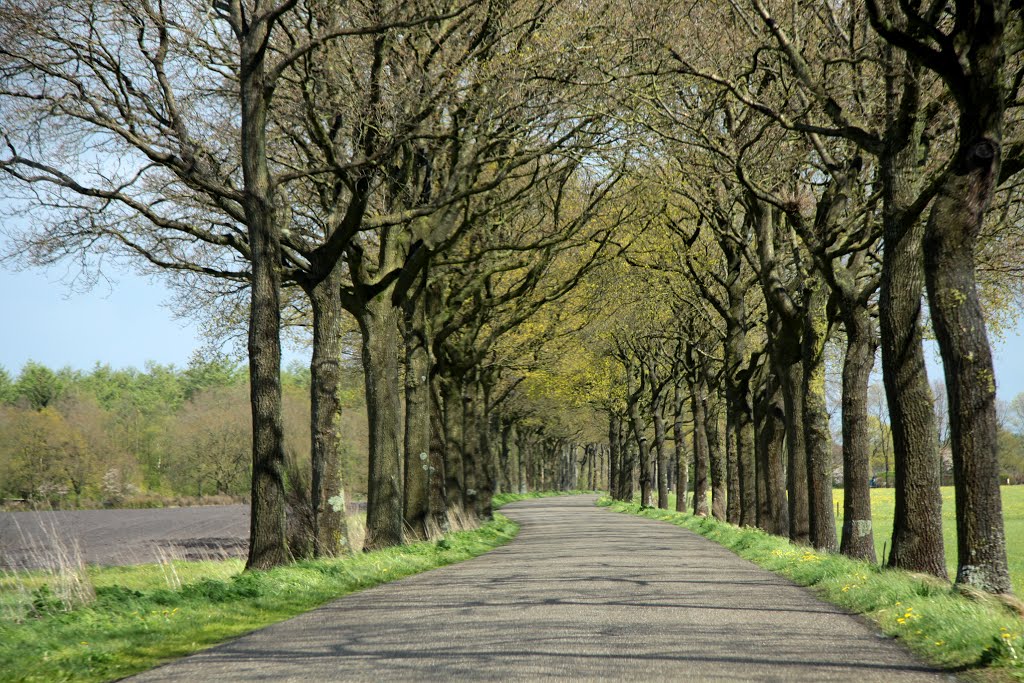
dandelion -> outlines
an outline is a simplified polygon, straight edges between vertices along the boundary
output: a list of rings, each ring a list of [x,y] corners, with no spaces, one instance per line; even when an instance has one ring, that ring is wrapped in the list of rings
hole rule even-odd
[[[944,641],[940,640],[934,642],[934,645],[937,646],[941,647],[942,646],[945,644]]]

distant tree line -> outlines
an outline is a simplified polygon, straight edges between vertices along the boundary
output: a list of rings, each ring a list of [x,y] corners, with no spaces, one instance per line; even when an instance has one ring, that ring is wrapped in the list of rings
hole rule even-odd
[[[0,496],[10,507],[15,501],[29,507],[151,506],[182,499],[196,502],[215,495],[248,500],[251,470],[251,422],[246,371],[234,361],[224,358],[204,359],[196,355],[185,369],[148,362],[143,370],[97,365],[89,371],[54,369],[29,361],[15,377],[0,367]],[[355,499],[365,498],[366,433],[359,374],[350,372],[343,386],[343,405],[348,409],[340,459]],[[298,470],[309,467],[308,369],[294,365],[283,372],[284,418],[289,429],[288,456]]]

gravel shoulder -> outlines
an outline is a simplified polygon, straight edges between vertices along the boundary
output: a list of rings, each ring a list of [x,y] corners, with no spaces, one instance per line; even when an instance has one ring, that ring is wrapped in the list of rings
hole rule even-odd
[[[502,513],[522,525],[515,541],[476,559],[354,594],[301,616],[142,674],[138,681],[249,680],[442,681],[455,680],[577,680],[938,681],[952,678],[924,665],[861,620],[817,599],[808,591],[763,570],[698,535],[669,524],[593,508],[593,495],[524,501],[504,507]]]

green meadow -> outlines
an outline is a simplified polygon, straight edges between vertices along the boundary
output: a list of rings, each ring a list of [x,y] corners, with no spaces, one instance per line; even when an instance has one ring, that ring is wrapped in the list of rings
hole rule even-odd
[[[1008,559],[1015,595],[1024,596],[1024,485],[1002,487],[1002,496]],[[895,498],[895,489],[878,488],[872,490],[872,509],[874,537],[877,556],[881,563],[887,555],[891,544]],[[954,493],[953,487],[943,487],[943,527],[948,571],[951,579],[955,578],[957,559],[957,548]],[[841,534],[842,519],[843,489],[834,489],[834,498],[837,509],[837,528]]]

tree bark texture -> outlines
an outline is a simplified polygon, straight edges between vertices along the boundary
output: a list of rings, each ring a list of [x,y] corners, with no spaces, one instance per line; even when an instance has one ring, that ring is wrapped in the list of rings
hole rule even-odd
[[[844,499],[844,517],[840,550],[848,556],[876,563],[872,523],[870,489],[871,469],[867,419],[868,415],[867,393],[878,340],[867,307],[843,305],[844,325],[846,329],[847,343],[842,379],[842,412]]]
[[[693,510],[695,516],[707,516],[709,512],[707,497],[708,491],[708,475],[710,464],[709,447],[707,435],[706,396],[702,382],[698,379],[691,381],[690,390],[691,413],[693,420],[694,478],[693,495]]]
[[[316,557],[333,556],[352,549],[348,547],[345,501],[340,464],[340,443],[339,422],[341,407],[338,392],[342,346],[341,318],[343,311],[339,294],[343,272],[341,266],[336,266],[329,275],[307,291],[313,314],[313,346],[310,367],[311,433],[311,485],[313,550]]]
[[[430,473],[431,403],[429,346],[426,336],[426,322],[424,302],[409,297],[405,303],[405,410],[403,512],[406,530],[412,539],[423,539],[429,537],[428,523],[430,512]]]
[[[677,381],[674,386],[673,417],[673,435],[676,464],[676,502],[675,511],[684,513],[687,509],[686,502],[689,479],[689,461],[686,451],[683,428],[685,399],[681,382]]]
[[[961,131],[961,135],[974,133],[973,138],[963,142],[954,171],[947,179],[933,205],[924,240],[925,268],[930,313],[943,361],[948,398],[953,467],[956,501],[958,564],[956,581],[995,593],[1007,593],[1012,590],[1007,560],[999,478],[995,375],[986,327],[975,278],[974,246],[980,232],[998,172],[1000,125],[979,123],[977,131]]]
[[[824,350],[828,335],[826,309],[829,292],[820,277],[814,276],[808,282],[809,290],[805,294],[805,320],[802,340],[803,358],[804,432],[808,473],[808,483],[811,542],[814,547],[828,551],[837,551],[836,532],[832,491],[832,440],[829,426],[825,392]]]
[[[895,505],[893,533],[888,565],[947,578],[941,522],[941,499],[937,442],[931,394],[924,359],[921,328],[923,281],[922,239],[923,226],[916,216],[907,216],[906,211],[918,196],[919,174],[916,168],[918,133],[898,127],[887,132],[886,149],[880,160],[883,200],[883,226],[885,243],[879,301],[880,338],[883,378],[889,411],[895,462]]]
[[[250,535],[247,569],[266,569],[283,564],[290,559],[286,539],[283,430],[281,413],[280,352],[280,231],[267,158],[266,137],[269,92],[263,46],[271,27],[264,21],[252,25],[240,38],[241,147],[244,190],[243,205],[246,217],[252,265],[248,343],[253,436]]]
[[[402,339],[400,330],[401,310],[392,303],[389,289],[366,302],[357,316],[363,339],[362,354],[370,438],[366,538],[363,549],[372,550],[401,544],[403,540],[402,446],[402,421],[400,380]]]
[[[721,446],[719,404],[717,400],[709,398],[706,403],[705,416],[711,486],[711,512],[713,517],[722,521],[726,521],[726,458]]]

